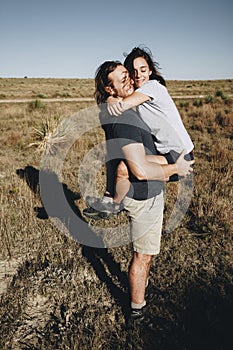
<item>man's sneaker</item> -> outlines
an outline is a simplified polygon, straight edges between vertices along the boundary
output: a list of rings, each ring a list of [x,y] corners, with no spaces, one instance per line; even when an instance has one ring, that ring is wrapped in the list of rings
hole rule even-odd
[[[132,309],[131,312],[130,316],[131,322],[136,323],[137,323],[137,324],[142,322],[145,318],[145,316],[142,309]]]
[[[140,309],[131,309],[131,311],[128,322],[128,326],[131,327],[137,326],[140,325],[149,325],[150,323],[150,319],[148,314],[148,310],[149,308],[147,303],[145,306]]]

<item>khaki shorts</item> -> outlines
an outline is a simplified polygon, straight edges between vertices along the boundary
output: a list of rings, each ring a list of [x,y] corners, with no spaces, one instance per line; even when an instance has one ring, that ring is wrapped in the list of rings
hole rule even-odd
[[[131,198],[127,197],[124,198],[123,203],[126,210],[129,211],[129,215],[131,219],[131,233],[133,244],[133,250],[142,254],[155,255],[159,254],[160,250],[160,246],[162,226],[163,219],[164,201],[163,192],[157,196],[146,200],[135,200]]]

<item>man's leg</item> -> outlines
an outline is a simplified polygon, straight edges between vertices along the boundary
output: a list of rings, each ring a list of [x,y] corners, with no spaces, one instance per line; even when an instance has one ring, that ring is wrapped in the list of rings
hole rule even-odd
[[[131,220],[131,231],[133,243],[133,257],[129,272],[129,280],[131,291],[131,312],[129,320],[129,324],[133,323],[138,324],[142,322],[148,322],[150,318],[149,312],[149,305],[146,305],[145,296],[146,285],[149,273],[152,256],[159,254],[163,216],[163,209],[164,205],[163,194],[162,191],[158,196],[145,200],[139,201],[126,197],[123,202],[126,209],[129,213]]]
[[[149,272],[152,256],[150,255],[134,252],[133,259],[130,267],[129,274],[129,279],[131,295],[131,301],[134,306],[138,305],[140,309],[140,305],[144,306],[145,304],[145,294],[146,284]]]

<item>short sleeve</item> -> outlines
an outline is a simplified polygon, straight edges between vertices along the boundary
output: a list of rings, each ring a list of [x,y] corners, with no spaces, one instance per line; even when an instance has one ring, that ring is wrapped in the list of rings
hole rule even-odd
[[[157,100],[161,98],[160,95],[162,94],[163,96],[166,91],[166,88],[157,81],[155,80],[151,80],[147,82],[146,83],[136,90],[136,92],[139,92],[149,97],[150,97],[151,101]]]

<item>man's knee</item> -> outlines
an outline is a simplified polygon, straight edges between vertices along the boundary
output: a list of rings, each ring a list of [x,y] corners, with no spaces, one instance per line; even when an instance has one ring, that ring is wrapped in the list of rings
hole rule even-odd
[[[135,262],[139,263],[140,264],[146,265],[150,264],[150,263],[152,259],[152,255],[144,254],[136,252],[134,252],[134,258]]]

